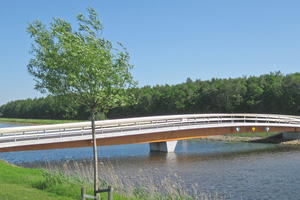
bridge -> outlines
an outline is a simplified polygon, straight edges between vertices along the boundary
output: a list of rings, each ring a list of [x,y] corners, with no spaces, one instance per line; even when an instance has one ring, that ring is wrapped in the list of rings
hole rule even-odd
[[[173,115],[144,117],[120,119],[97,121],[95,122],[96,128],[96,136],[97,146],[128,144],[139,143],[149,143],[150,150],[157,151],[172,152],[175,148],[178,140],[206,137],[208,136],[237,133],[280,131],[284,132],[284,137],[288,139],[300,139],[300,117],[287,115],[261,114],[191,114],[187,115]],[[67,148],[88,147],[92,147],[91,122],[82,122],[78,123],[72,123],[49,125],[31,126],[4,128],[0,128],[0,152],[39,150]]]

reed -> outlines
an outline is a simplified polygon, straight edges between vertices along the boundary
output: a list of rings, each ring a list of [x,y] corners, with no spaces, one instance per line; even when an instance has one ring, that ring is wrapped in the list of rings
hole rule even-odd
[[[101,188],[107,188],[108,185],[112,185],[115,192],[127,199],[139,199],[146,200],[150,199],[159,200],[216,200],[225,199],[225,196],[221,196],[217,194],[210,194],[199,191],[197,183],[188,189],[183,179],[175,173],[173,177],[167,176],[161,176],[160,173],[155,173],[151,176],[142,170],[137,171],[134,175],[119,170],[115,170],[115,167],[109,162],[99,162],[99,180]],[[88,188],[92,188],[93,184],[93,164],[92,160],[86,160],[80,163],[73,160],[68,160],[59,168],[48,162],[46,166],[47,170],[51,171],[59,176],[64,177],[62,176],[72,177],[78,181],[85,184]]]
[[[43,169],[30,169],[21,167],[13,166],[0,160],[0,199],[34,199],[38,200],[53,199],[81,199],[80,195],[81,187],[86,187],[87,194],[93,194],[92,164],[89,160],[86,166],[81,163],[67,161],[60,170],[52,164],[48,163],[47,168],[51,170]],[[158,185],[155,180],[145,175],[142,170],[138,172],[136,177],[140,177],[140,180],[132,180],[129,175],[123,174],[114,169],[114,167],[109,163],[99,163],[101,179],[100,178],[101,188],[107,188],[108,184],[113,186],[114,190],[113,197],[114,200],[196,200],[207,200],[226,199],[216,193],[217,194],[212,195],[204,193],[198,193],[197,191],[198,185],[193,185],[194,193],[191,192],[184,189],[185,186],[177,175],[178,181],[172,181],[167,177],[161,179]],[[107,199],[107,193],[101,194],[101,199]]]

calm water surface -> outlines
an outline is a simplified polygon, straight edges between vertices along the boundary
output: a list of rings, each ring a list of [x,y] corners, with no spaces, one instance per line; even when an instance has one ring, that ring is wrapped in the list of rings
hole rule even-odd
[[[159,182],[164,179],[173,180],[188,191],[195,189],[199,192],[204,192],[212,195],[216,193],[221,197],[225,195],[225,199],[300,199],[300,147],[294,146],[284,146],[269,144],[257,144],[237,142],[233,142],[205,141],[197,139],[179,141],[174,153],[169,153],[149,152],[149,144],[143,144],[121,145],[116,146],[98,147],[99,161],[103,163],[109,163],[113,166],[116,173],[125,174],[128,179],[134,180],[141,175],[149,177],[155,182]],[[76,148],[74,149],[48,150],[40,151],[18,152],[0,153],[0,158],[16,164],[31,168],[42,167],[63,169],[67,164],[73,167],[72,163],[77,163],[81,166],[85,165],[85,169],[90,167],[90,163],[92,159],[92,148]]]
[[[12,124],[4,123],[0,123],[0,128],[16,127],[25,126],[27,125]]]

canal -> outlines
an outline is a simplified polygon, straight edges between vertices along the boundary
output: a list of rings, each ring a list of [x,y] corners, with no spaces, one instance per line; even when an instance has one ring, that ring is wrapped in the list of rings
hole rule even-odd
[[[210,141],[198,139],[187,140],[179,141],[174,153],[149,152],[149,144],[138,144],[98,147],[98,153],[101,171],[100,176],[112,182],[116,181],[130,187],[137,183],[143,185],[160,188],[160,186],[178,187],[190,194],[195,194],[200,197],[203,194],[214,196],[215,194],[220,198],[229,199],[299,199],[300,174],[299,170],[300,164],[300,146],[284,146],[273,144],[261,144],[237,142],[214,141]],[[0,153],[0,158],[17,165],[32,168],[44,168],[53,170],[58,169],[67,173],[77,173],[84,177],[90,177],[93,175],[92,170],[92,148],[76,148],[74,149],[67,149],[21,152]]]

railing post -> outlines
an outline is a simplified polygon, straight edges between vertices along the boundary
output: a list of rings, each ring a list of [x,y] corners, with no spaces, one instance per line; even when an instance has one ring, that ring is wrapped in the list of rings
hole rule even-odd
[[[97,200],[101,200],[100,189],[100,183],[98,183],[98,191],[96,192],[95,199]]]
[[[86,198],[84,196],[86,192],[86,191],[85,187],[81,187],[81,200],[86,200]]]
[[[108,200],[113,200],[113,196],[112,193],[113,195],[112,191],[112,189],[113,191],[112,186],[108,186]]]

